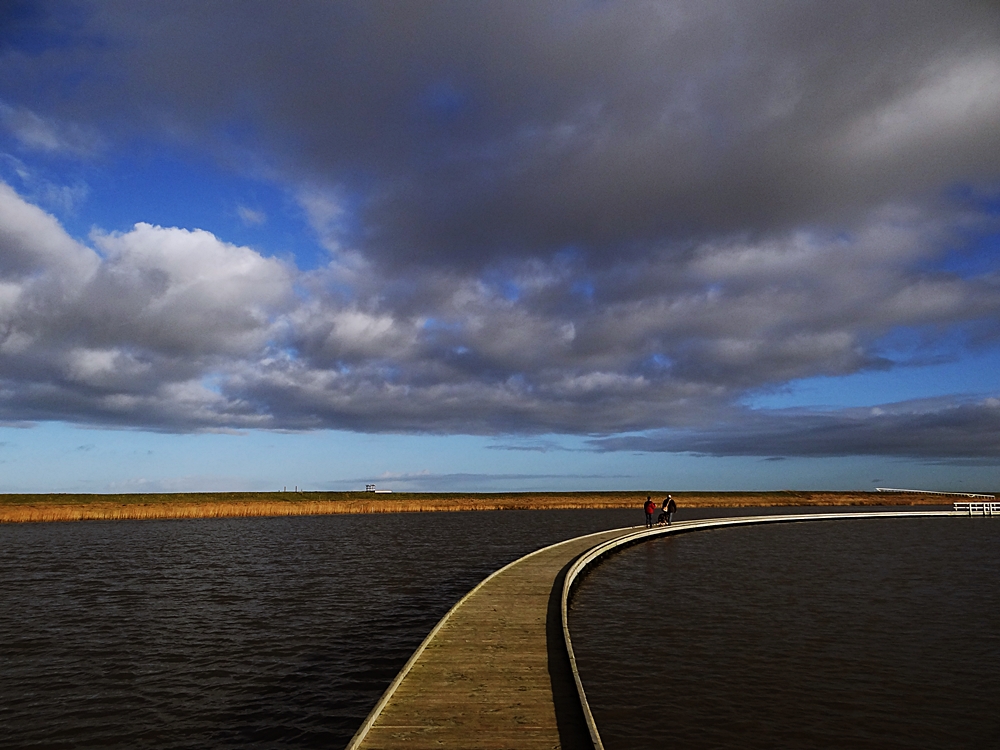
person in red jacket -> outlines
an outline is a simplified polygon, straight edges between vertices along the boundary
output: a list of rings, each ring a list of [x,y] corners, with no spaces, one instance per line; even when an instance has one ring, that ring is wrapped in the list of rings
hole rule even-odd
[[[652,501],[651,496],[647,496],[644,508],[646,523],[646,527],[651,528],[653,525],[653,515],[656,509],[656,504]]]

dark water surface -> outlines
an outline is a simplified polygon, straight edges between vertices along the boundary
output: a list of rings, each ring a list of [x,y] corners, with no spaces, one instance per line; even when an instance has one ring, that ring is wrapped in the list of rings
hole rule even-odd
[[[544,545],[582,534],[641,522],[641,511],[525,511],[0,525],[0,748],[343,748],[386,687],[438,619],[468,590],[498,567]]]
[[[577,589],[569,622],[583,682],[607,749],[794,748],[1000,748],[1000,518],[915,518],[827,521],[714,530],[645,542],[610,557],[591,571]]]

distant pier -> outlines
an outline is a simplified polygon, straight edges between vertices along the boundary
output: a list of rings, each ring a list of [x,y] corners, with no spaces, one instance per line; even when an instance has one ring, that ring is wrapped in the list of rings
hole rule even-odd
[[[740,517],[677,522],[671,526],[609,530],[572,539],[538,550],[496,571],[471,591],[438,623],[397,676],[349,744],[347,750],[458,749],[604,748],[577,669],[566,617],[573,584],[589,565],[615,550],[659,536],[733,526],[827,520],[964,516],[969,513],[954,510],[826,513]]]

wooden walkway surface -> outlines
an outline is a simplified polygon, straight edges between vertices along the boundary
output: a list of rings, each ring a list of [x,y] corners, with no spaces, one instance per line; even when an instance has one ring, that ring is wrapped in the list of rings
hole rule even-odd
[[[466,596],[428,636],[352,741],[347,750],[386,748],[542,749],[590,747],[590,739],[563,640],[560,610],[563,577],[572,560],[599,543],[632,533],[636,529],[618,529],[568,540],[520,559],[491,576]]]

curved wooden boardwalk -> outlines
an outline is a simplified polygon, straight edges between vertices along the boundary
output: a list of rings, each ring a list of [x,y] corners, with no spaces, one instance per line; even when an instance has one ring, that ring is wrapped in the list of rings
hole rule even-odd
[[[395,679],[348,746],[347,750],[422,748],[504,749],[603,748],[578,674],[566,617],[573,580],[590,564],[611,551],[653,537],[727,526],[836,519],[962,515],[948,511],[908,511],[758,516],[679,522],[670,527],[617,529],[571,539],[532,553],[495,572],[464,597],[434,628]]]
[[[562,638],[560,608],[562,572],[577,556],[596,545],[636,531],[621,529],[571,539],[532,553],[499,570],[466,595],[435,628],[400,673],[349,745],[348,750],[384,748],[520,748],[571,748],[588,746],[590,742]]]

